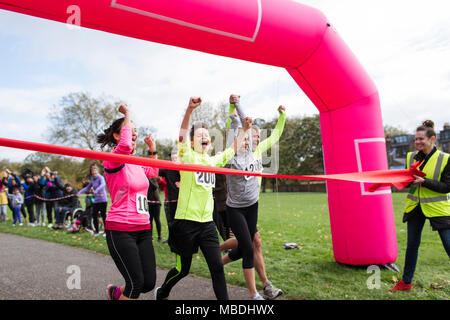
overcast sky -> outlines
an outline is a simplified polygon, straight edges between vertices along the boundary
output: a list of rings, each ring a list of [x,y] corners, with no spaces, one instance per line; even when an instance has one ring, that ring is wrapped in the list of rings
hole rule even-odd
[[[73,30],[63,24],[0,10],[0,137],[48,143],[44,132],[49,125],[48,114],[52,106],[58,104],[61,97],[71,92],[86,91],[93,96],[109,95],[127,101],[137,116],[134,120],[138,126],[150,126],[156,128],[156,137],[175,139],[189,97],[197,95],[214,104],[226,101],[231,93],[239,93],[248,113],[256,117],[270,119],[276,116],[276,108],[281,104],[286,105],[288,115],[310,115],[319,113],[284,69],[276,68],[138,40],[87,29]],[[326,15],[374,80],[379,90],[384,124],[411,131],[425,119],[433,119],[439,131],[445,122],[450,122],[450,20],[448,16],[450,5],[446,0],[419,1],[415,0],[378,1],[344,0],[304,0],[299,2],[318,8]],[[30,152],[0,147],[0,159],[22,160]]]

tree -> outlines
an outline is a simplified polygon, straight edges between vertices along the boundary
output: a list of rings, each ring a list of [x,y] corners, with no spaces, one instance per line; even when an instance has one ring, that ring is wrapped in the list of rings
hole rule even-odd
[[[386,138],[388,137],[392,137],[394,136],[407,134],[409,133],[405,130],[401,128],[397,128],[393,126],[387,125],[385,125],[384,128],[384,133]]]
[[[302,175],[323,174],[324,170],[322,144],[320,128],[320,121],[319,114],[311,117],[299,117],[287,118],[284,130],[279,142],[279,174]],[[274,128],[278,119],[276,118],[266,124],[264,128],[268,130],[267,135],[270,135],[270,130]],[[281,184],[294,183],[298,183],[294,181],[280,180]]]
[[[229,105],[226,103],[220,103],[218,106],[214,107],[212,103],[208,102],[203,102],[199,107],[195,109],[191,116],[191,123],[199,121],[207,123],[210,128],[216,128],[220,130],[225,130],[228,116],[228,111]]]
[[[120,100],[114,100],[110,97],[106,97],[92,98],[89,93],[81,92],[76,93],[71,93],[63,97],[60,101],[59,105],[55,106],[49,116],[51,124],[49,131],[49,140],[53,143],[69,144],[76,147],[85,148],[92,150],[98,150],[99,146],[96,142],[96,136],[104,129],[108,127],[117,116],[116,110],[116,106],[120,104]]]

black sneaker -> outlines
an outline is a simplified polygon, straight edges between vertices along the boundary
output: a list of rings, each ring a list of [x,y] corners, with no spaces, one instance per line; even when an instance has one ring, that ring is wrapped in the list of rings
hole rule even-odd
[[[161,287],[157,287],[154,292],[155,300],[168,300],[168,297],[162,297],[160,289],[161,289]]]

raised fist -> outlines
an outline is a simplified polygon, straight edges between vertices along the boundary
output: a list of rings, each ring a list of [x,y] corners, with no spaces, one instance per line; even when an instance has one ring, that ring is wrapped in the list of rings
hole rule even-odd
[[[248,130],[252,127],[252,123],[253,121],[251,117],[246,117],[244,120],[244,130]]]
[[[150,151],[152,152],[156,149],[156,145],[155,140],[152,134],[150,133],[144,138],[144,142],[148,145]]]
[[[120,104],[118,111],[123,114],[125,115],[130,111],[128,105],[125,103],[121,103],[123,104]]]
[[[229,100],[231,104],[233,104],[238,103],[240,99],[240,96],[239,95],[231,94]]]
[[[194,109],[201,105],[202,101],[203,100],[199,97],[191,97],[189,103],[189,108]]]

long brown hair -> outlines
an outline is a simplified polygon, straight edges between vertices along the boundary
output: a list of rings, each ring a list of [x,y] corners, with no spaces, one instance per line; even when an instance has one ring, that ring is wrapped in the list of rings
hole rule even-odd
[[[101,143],[101,148],[105,147],[107,145],[110,147],[114,147],[118,144],[117,143],[113,135],[115,133],[119,134],[123,123],[125,119],[124,117],[122,118],[116,119],[110,126],[109,128],[105,129],[103,133],[97,135],[97,143]]]

